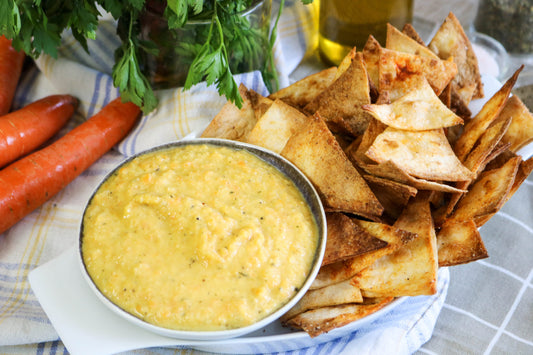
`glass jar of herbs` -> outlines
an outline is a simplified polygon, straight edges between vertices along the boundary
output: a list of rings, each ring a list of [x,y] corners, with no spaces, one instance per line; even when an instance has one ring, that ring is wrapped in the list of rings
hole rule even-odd
[[[533,0],[480,0],[476,17],[474,21],[474,26],[476,31],[486,34],[500,42],[511,56],[530,57],[533,61]]]

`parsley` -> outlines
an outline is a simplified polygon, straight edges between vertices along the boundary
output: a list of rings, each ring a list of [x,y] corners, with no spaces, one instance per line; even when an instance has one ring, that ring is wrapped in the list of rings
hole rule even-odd
[[[112,70],[113,83],[118,88],[123,99],[139,105],[147,114],[157,107],[157,99],[151,85],[142,69],[145,63],[147,54],[156,54],[160,50],[153,41],[140,39],[140,18],[148,3],[154,3],[164,6],[163,16],[170,30],[184,27],[190,20],[204,20],[209,22],[206,33],[201,33],[193,42],[180,42],[175,52],[188,59],[190,64],[185,83],[185,89],[189,89],[194,85],[205,80],[208,85],[215,85],[219,93],[240,107],[243,103],[232,73],[248,71],[254,68],[260,68],[264,81],[271,92],[278,89],[277,74],[274,67],[272,48],[277,34],[277,26],[284,4],[282,0],[270,37],[266,38],[260,31],[253,30],[245,18],[231,15],[249,8],[254,0],[137,0],[0,0],[0,33],[13,40],[13,46],[35,59],[44,53],[56,58],[64,31],[70,29],[75,39],[88,51],[87,40],[95,40],[100,8],[111,14],[117,20],[117,33],[121,40],[121,46],[115,50],[115,63]],[[313,0],[301,0],[304,4],[310,4]]]

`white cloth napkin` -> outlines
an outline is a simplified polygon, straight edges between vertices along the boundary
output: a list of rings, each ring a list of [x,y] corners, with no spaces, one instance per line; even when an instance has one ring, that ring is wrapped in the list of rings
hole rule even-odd
[[[200,84],[187,91],[172,89],[156,92],[161,104],[156,111],[143,117],[138,126],[113,150],[107,154],[47,203],[0,236],[0,345],[34,344],[58,340],[58,335],[28,283],[28,274],[36,268],[60,256],[63,252],[76,246],[78,228],[84,205],[102,177],[127,156],[151,147],[180,139],[192,132],[201,132],[227,100],[218,95],[214,88]],[[104,20],[99,28],[96,40],[89,43],[90,56],[71,38],[65,37],[57,60],[44,56],[36,61],[37,66],[26,71],[20,83],[15,99],[15,107],[20,107],[45,95],[68,93],[80,98],[80,108],[65,130],[66,131],[94,114],[119,94],[113,86],[110,74],[113,62],[113,50],[118,45],[113,22]],[[309,349],[309,353],[328,354],[332,352],[349,354],[392,353],[406,354],[415,351],[429,339],[444,300],[448,284],[448,273],[445,269],[440,273],[439,292],[434,296],[409,298],[390,313],[363,329]],[[288,77],[313,46],[316,35],[313,29],[316,24],[314,8],[302,5],[300,1],[288,1],[279,27],[279,35],[275,55],[281,83],[286,86],[289,82]],[[259,72],[237,75],[236,80],[263,95],[268,94]],[[261,352],[283,351],[288,348],[281,344],[261,348]],[[257,352],[253,346],[250,351]]]

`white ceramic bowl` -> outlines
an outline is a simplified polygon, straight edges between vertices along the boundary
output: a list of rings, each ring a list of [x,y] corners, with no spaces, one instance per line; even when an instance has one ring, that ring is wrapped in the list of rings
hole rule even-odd
[[[279,309],[269,315],[250,325],[234,329],[210,331],[194,331],[176,330],[160,327],[147,322],[125,311],[107,298],[96,286],[88,273],[84,264],[82,252],[83,234],[83,218],[80,226],[78,259],[82,272],[89,286],[100,300],[113,312],[127,320],[145,329],[161,335],[179,339],[196,340],[218,340],[241,336],[259,329],[263,328],[280,317],[299,301],[310,287],[319,270],[325,250],[327,230],[325,214],[318,194],[308,179],[291,163],[281,156],[260,147],[234,141],[220,139],[199,138],[195,139],[185,140],[156,147],[128,158],[106,176],[95,190],[93,196],[103,182],[124,164],[142,154],[172,147],[194,144],[208,144],[245,150],[251,153],[275,167],[294,182],[302,193],[314,216],[318,227],[319,238],[312,267],[303,285],[295,295]],[[89,201],[88,206],[93,197]]]

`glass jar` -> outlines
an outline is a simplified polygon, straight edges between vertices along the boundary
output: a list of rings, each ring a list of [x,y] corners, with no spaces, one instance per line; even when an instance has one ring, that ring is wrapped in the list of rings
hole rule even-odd
[[[206,19],[199,18],[189,19],[182,28],[169,29],[163,14],[166,2],[148,1],[145,11],[140,15],[141,40],[150,40],[154,42],[159,54],[143,53],[143,72],[147,77],[154,89],[162,89],[183,86],[187,77],[189,68],[197,52],[206,41],[211,24],[210,18]],[[232,26],[239,26],[246,35],[244,40],[234,34],[226,34],[226,45],[231,70],[233,74],[248,72],[263,69],[267,59],[267,52],[270,28],[271,0],[254,1],[247,10],[237,13],[231,17]],[[248,46],[250,42],[260,44],[256,46]]]
[[[502,44],[510,55],[531,57],[533,53],[533,0],[480,0],[474,24],[475,31],[483,33],[495,39]]]
[[[362,49],[369,35],[373,35],[383,46],[386,38],[387,22],[400,29],[407,23],[411,23],[413,16],[413,0],[320,0],[319,5],[319,53],[325,63],[331,65],[338,65],[344,56],[355,46],[358,50]]]

